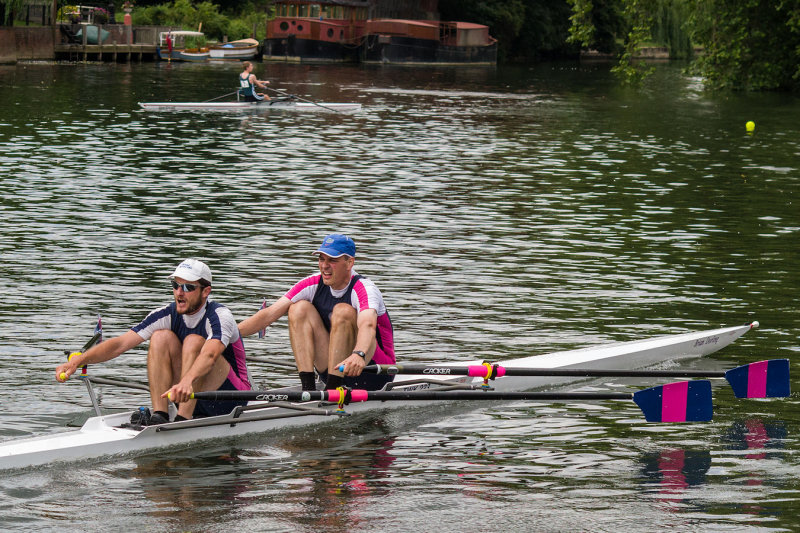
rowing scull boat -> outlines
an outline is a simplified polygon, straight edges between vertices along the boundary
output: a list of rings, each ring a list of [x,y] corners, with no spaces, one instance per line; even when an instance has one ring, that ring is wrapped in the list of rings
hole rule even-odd
[[[359,111],[362,105],[358,103],[319,103],[303,102],[292,100],[284,100],[275,99],[258,102],[159,102],[138,103],[144,111],[161,112],[190,111],[235,112],[261,112],[270,110],[314,112],[318,111],[351,112]]]
[[[18,468],[123,454],[143,453],[161,448],[193,444],[204,440],[228,438],[249,434],[270,432],[284,428],[309,425],[331,420],[339,415],[334,406],[316,403],[249,402],[244,410],[236,410],[226,415],[146,427],[140,430],[121,426],[130,420],[132,411],[89,418],[79,430],[38,437],[13,440],[0,444],[0,469]],[[521,368],[642,368],[670,360],[708,355],[727,346],[758,324],[754,323],[741,326],[687,333],[552,353],[498,362],[505,366]],[[409,391],[458,387],[475,387],[483,383],[483,379],[465,376],[398,375],[390,386],[392,390]],[[560,385],[580,378],[565,376],[504,376],[491,381],[494,391],[521,391]],[[346,407],[347,415],[371,410],[407,407],[408,403],[401,401],[355,403]],[[475,361],[464,361],[463,366],[479,364]],[[99,405],[95,402],[95,410],[99,412]]]

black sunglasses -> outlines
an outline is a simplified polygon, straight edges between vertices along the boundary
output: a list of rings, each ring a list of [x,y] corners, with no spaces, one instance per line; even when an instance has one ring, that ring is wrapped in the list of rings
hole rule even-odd
[[[180,284],[173,280],[171,280],[171,283],[173,290],[177,290],[178,288],[182,288],[184,292],[192,292],[200,286],[198,284],[184,283]]]

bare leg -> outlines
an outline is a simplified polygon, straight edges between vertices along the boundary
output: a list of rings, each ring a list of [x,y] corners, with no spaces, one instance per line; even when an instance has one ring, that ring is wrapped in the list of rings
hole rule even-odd
[[[216,390],[223,384],[231,369],[229,363],[222,356],[218,357],[209,373],[197,380],[194,385],[195,390],[200,391],[212,391]],[[182,368],[188,370],[193,365],[205,343],[206,339],[198,335],[191,334],[185,338],[182,347]],[[180,404],[178,410],[178,414],[188,419],[191,419],[196,405],[196,400],[190,400]]]
[[[169,330],[157,330],[151,337],[149,346],[147,363],[148,369],[148,378],[153,409],[157,411],[168,412],[168,400],[160,396],[177,382],[181,374],[181,343],[175,333]]]
[[[357,331],[357,313],[355,308],[350,305],[340,303],[335,306],[331,315],[331,328],[327,364],[327,369],[330,374],[342,376],[342,372],[338,370],[338,365],[347,358],[351,354],[356,342]]]
[[[292,303],[288,311],[290,340],[299,372],[313,372],[315,367],[320,370],[325,370],[327,366],[328,355],[328,334],[316,309],[310,302],[304,300]]]

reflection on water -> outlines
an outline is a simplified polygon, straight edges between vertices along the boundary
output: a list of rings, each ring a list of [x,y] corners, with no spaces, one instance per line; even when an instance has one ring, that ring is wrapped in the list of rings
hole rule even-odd
[[[642,476],[654,480],[658,485],[659,500],[667,502],[679,502],[688,496],[686,490],[704,484],[707,480],[706,475],[712,463],[711,453],[707,450],[689,450],[678,448],[673,448],[654,453],[644,454],[642,458]]]
[[[83,388],[74,382],[54,389],[52,370],[67,351],[82,346],[100,313],[108,337],[118,335],[172,296],[165,279],[179,258],[200,255],[214,270],[214,297],[242,319],[316,269],[311,253],[324,233],[349,232],[358,241],[358,270],[380,285],[395,321],[398,356],[406,361],[505,359],[576,346],[757,321],[763,325],[706,364],[720,369],[800,350],[797,305],[800,222],[797,215],[798,103],[784,95],[707,96],[677,68],[663,67],[641,93],[618,89],[603,65],[540,65],[530,68],[401,70],[350,66],[258,65],[257,73],[278,88],[318,101],[354,101],[364,106],[357,114],[271,112],[246,116],[194,113],[143,113],[138,101],[207,100],[230,92],[236,65],[30,65],[0,66],[0,286],[4,299],[0,309],[0,438],[65,430],[61,424],[90,410]],[[518,404],[445,412],[411,410],[330,428],[189,452],[13,474],[0,490],[0,528],[122,528],[134,523],[152,529],[343,530],[351,523],[372,531],[418,528],[422,515],[430,529],[480,525],[500,530],[651,530],[658,527],[720,528],[761,526],[796,530],[796,399],[743,403],[715,391],[715,423],[704,425],[657,426],[643,423],[636,407],[618,403]],[[248,353],[290,360],[287,325],[279,321],[264,340],[246,339]],[[99,375],[145,380],[144,349],[90,369]],[[271,387],[294,383],[295,377],[276,367],[253,364],[254,381]],[[107,409],[146,403],[146,395],[105,388],[101,399]],[[615,390],[631,385],[604,379],[595,386]],[[756,117],[756,134],[745,135],[744,122]]]

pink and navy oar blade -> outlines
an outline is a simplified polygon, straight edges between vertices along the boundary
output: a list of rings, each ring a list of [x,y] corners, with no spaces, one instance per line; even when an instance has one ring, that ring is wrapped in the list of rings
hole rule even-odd
[[[96,342],[97,345],[103,341],[103,337],[102,320],[100,315],[98,315],[97,320],[97,322],[93,333],[96,335],[99,334],[99,336]]]
[[[639,406],[648,422],[683,422],[710,421],[712,417],[712,401],[710,380],[695,380],[691,381],[678,382],[650,388],[634,393],[633,400]]]
[[[258,338],[264,338],[266,335],[266,328],[265,328],[258,330]],[[265,298],[260,309],[264,310],[267,306],[266,304],[266,300]]]
[[[789,365],[789,359],[774,359],[748,364],[726,371],[725,376],[737,398],[752,398],[785,397],[790,396]]]

